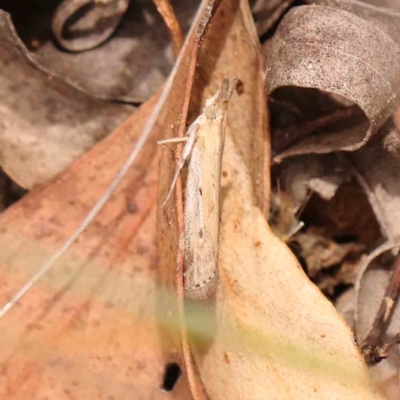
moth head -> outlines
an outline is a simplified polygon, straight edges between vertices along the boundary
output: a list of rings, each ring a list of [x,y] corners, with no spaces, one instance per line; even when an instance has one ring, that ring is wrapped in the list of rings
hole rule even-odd
[[[219,89],[215,94],[215,95],[205,101],[204,113],[208,119],[213,119],[217,118],[221,111],[225,109],[236,88],[238,83],[238,79],[234,77],[231,81],[226,76],[223,80]]]

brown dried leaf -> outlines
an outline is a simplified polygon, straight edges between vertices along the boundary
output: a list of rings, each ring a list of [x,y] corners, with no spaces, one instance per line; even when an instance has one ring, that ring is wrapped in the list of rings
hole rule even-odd
[[[375,131],[383,124],[398,103],[400,83],[400,48],[393,39],[377,27],[363,19],[342,10],[320,6],[303,6],[294,8],[285,16],[276,33],[269,52],[266,84],[267,92],[271,94],[275,89],[290,86],[295,86],[303,88],[313,88],[339,96],[357,104],[365,114],[369,121],[364,118],[356,118],[350,126],[348,120],[335,128],[331,128],[309,137],[280,154],[276,162],[290,155],[314,152],[323,153],[339,150],[354,150],[364,145]]]
[[[30,55],[17,36],[8,14],[0,11],[0,68],[2,72],[0,76],[0,90],[2,94],[0,113],[0,145],[2,149],[0,156],[2,168],[22,187],[31,188],[37,184],[45,181],[64,169],[74,160],[90,148],[130,115],[135,110],[131,106],[110,104],[94,99],[51,76],[48,72],[38,69]]]
[[[171,348],[163,352],[158,331],[160,325],[174,322],[157,319],[157,303],[162,297],[156,286],[157,258],[155,243],[155,214],[157,187],[157,148],[152,141],[146,144],[137,161],[110,201],[64,259],[28,293],[21,303],[1,320],[2,339],[0,346],[1,374],[0,397],[4,399],[41,399],[45,397],[57,399],[144,399],[186,399],[190,396],[185,379],[180,379],[170,395],[161,390],[166,363],[176,360],[170,355]],[[138,139],[155,103],[153,98],[123,125],[49,184],[31,193],[1,216],[1,271],[0,302],[4,303],[72,233],[108,185],[129,154],[133,145]],[[155,136],[162,134],[161,125],[154,129]]]

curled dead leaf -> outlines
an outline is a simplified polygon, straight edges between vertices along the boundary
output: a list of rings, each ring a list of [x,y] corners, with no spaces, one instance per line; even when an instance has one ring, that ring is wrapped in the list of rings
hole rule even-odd
[[[305,0],[309,3],[332,7],[336,7],[354,14],[369,21],[391,36],[394,41],[400,44],[400,9],[399,2],[396,0],[346,0]]]
[[[112,3],[129,3],[129,7],[123,17],[117,29],[111,37],[100,45],[88,51],[73,53],[61,50],[48,35],[49,29],[44,31],[43,27],[50,25],[48,16],[44,14],[36,25],[32,23],[24,27],[29,29],[26,41],[28,43],[39,36],[40,40],[39,46],[32,51],[38,64],[49,70],[51,74],[65,81],[72,86],[94,97],[110,100],[116,100],[133,103],[140,103],[146,101],[166,80],[174,65],[174,57],[168,30],[163,20],[152,1],[144,0],[136,0],[128,2],[124,0],[113,0]],[[198,0],[174,1],[174,9],[184,32],[188,32],[199,4]],[[95,32],[92,38],[94,43],[100,41]],[[81,39],[77,37],[74,42]]]
[[[279,155],[275,160],[279,161],[290,155],[309,153],[326,153],[336,150],[354,150],[363,146],[371,136],[386,120],[399,102],[400,74],[400,48],[392,38],[373,24],[348,12],[338,9],[320,6],[301,6],[292,9],[284,18],[273,39],[268,56],[266,88],[268,94],[279,88],[290,86],[317,89],[351,101],[359,106],[369,121],[360,117],[334,128],[322,130],[318,135],[314,135],[302,140]]]
[[[115,0],[104,2],[94,2],[90,0],[63,0],[56,10],[52,23],[52,31],[59,45],[70,51],[77,52],[91,49],[101,44],[113,34],[119,24],[127,9],[129,4],[129,0]],[[72,24],[68,24],[80,11],[82,17]],[[69,33],[70,39],[64,36],[66,31]],[[82,15],[83,8],[86,12]]]

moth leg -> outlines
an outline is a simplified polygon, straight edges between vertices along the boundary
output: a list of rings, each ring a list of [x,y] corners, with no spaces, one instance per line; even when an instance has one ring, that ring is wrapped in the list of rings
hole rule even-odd
[[[185,139],[186,143],[183,149],[181,158],[178,160],[178,164],[171,184],[166,197],[161,206],[164,207],[166,203],[169,199],[171,195],[177,181],[179,174],[185,163],[189,159],[191,154],[198,135],[199,128],[200,128],[199,124],[195,123],[190,127]],[[184,139],[182,138],[174,138],[177,139]]]
[[[157,144],[163,146],[169,151],[175,155],[175,151],[166,145],[169,143],[176,143],[185,142],[189,139],[188,138],[187,136],[183,137],[178,137],[157,141]]]
[[[283,239],[284,242],[288,242],[292,237],[302,229],[305,225],[303,221],[301,221],[297,224],[291,229]]]
[[[184,136],[186,137],[177,137],[161,140],[157,141],[158,146],[159,145],[163,145],[169,143],[176,143],[188,141],[188,136]]]

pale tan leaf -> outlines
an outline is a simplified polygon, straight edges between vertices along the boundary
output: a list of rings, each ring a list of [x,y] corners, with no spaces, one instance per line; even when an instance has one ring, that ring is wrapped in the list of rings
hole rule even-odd
[[[210,319],[215,325],[215,336],[200,346],[196,359],[204,383],[212,400],[224,397],[231,399],[325,399],[329,398],[348,399],[383,399],[371,383],[362,357],[353,340],[352,332],[329,302],[309,280],[286,245],[272,234],[254,199],[251,181],[238,149],[228,135],[225,146],[223,189],[224,194],[220,242],[219,265],[220,281],[215,302],[215,310],[210,310]]]

